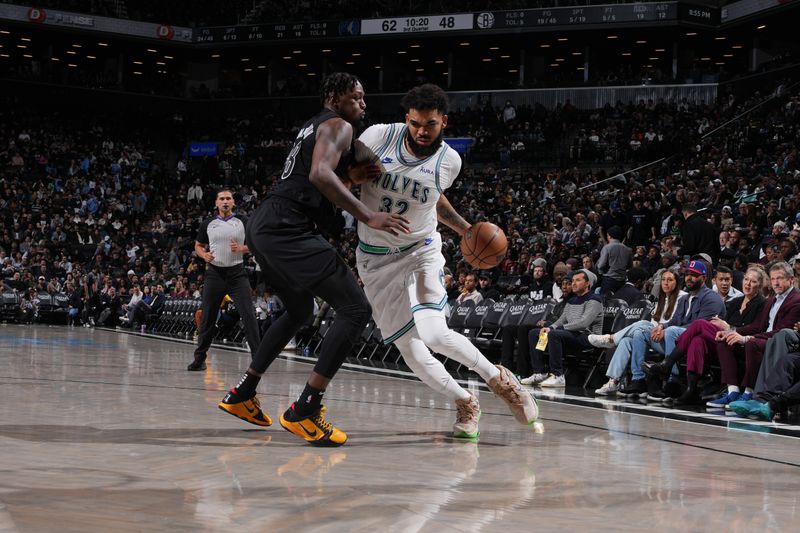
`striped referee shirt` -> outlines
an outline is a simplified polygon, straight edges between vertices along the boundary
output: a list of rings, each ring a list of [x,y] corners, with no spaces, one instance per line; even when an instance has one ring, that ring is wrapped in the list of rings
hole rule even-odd
[[[230,243],[232,239],[241,244],[245,244],[245,225],[247,220],[244,216],[233,214],[225,219],[218,215],[204,221],[200,226],[196,240],[200,243],[209,246],[210,251],[215,257],[211,264],[218,267],[232,267],[243,263],[243,254],[231,252]]]

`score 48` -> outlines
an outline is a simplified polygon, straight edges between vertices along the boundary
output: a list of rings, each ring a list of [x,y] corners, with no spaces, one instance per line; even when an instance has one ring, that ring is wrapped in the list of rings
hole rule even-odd
[[[442,16],[433,19],[434,24],[432,28],[430,17],[425,17],[398,19],[386,19],[381,22],[381,28],[383,32],[428,31],[434,31],[442,29],[453,29],[456,23],[454,16]]]

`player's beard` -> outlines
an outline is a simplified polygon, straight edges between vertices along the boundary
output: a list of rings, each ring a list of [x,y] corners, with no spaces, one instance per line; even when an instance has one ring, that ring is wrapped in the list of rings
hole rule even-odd
[[[434,139],[428,146],[419,144],[415,141],[409,130],[406,130],[406,134],[405,136],[407,145],[412,153],[419,158],[423,158],[430,157],[439,150],[443,141],[443,134],[444,130],[442,129],[436,139]]]

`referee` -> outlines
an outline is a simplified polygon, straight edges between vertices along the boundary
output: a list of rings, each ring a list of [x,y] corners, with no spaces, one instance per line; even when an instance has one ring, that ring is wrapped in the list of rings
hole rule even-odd
[[[251,297],[251,290],[248,277],[243,265],[243,254],[250,251],[244,243],[246,218],[232,213],[235,205],[231,189],[223,188],[217,191],[215,202],[217,213],[214,217],[206,220],[201,224],[195,244],[195,253],[207,262],[203,288],[202,303],[202,316],[198,336],[198,344],[194,354],[194,361],[187,366],[188,371],[201,371],[206,369],[207,352],[213,338],[214,328],[221,302],[226,294],[230,295],[242,319],[248,344],[252,354],[260,344],[260,334]]]

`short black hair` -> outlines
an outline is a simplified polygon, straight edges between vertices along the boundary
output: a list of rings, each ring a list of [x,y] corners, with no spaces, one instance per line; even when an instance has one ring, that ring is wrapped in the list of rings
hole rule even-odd
[[[619,226],[614,225],[616,226],[611,226],[607,231],[608,236],[617,240],[622,240],[623,236],[623,229]]]
[[[733,273],[731,269],[725,266],[718,266],[716,269],[716,274],[721,274],[719,273],[730,275],[732,276]]]
[[[645,281],[649,277],[647,271],[642,268],[638,267],[634,267],[627,271],[627,280],[632,283],[637,283]]]
[[[446,93],[437,85],[428,83],[413,88],[401,99],[401,105],[407,113],[410,109],[423,110],[435,110],[441,113],[442,115],[447,114],[449,107],[449,100]]]
[[[356,84],[363,84],[357,76],[344,72],[335,72],[325,77],[321,85],[320,93],[321,101],[323,105],[329,100],[346,93],[354,88]]]
[[[682,210],[684,212],[692,213],[696,213],[698,211],[696,206],[693,204],[688,204],[688,203],[683,205]]]

